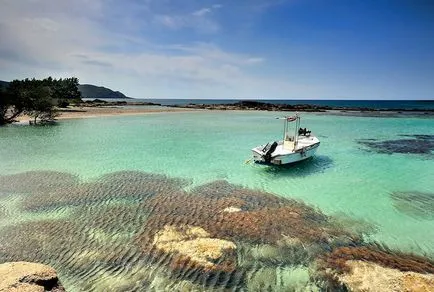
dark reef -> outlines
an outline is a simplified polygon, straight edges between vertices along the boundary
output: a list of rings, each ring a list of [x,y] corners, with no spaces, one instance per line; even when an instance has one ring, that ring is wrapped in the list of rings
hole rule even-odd
[[[431,155],[434,148],[434,135],[402,135],[407,138],[381,141],[363,140],[359,140],[358,143],[362,145],[366,146],[375,151],[379,153],[390,154],[396,153],[407,154],[426,154]]]

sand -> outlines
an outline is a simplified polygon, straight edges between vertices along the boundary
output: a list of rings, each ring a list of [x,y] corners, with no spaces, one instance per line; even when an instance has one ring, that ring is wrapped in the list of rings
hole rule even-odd
[[[59,110],[59,116],[55,118],[58,120],[69,119],[102,117],[106,116],[129,115],[137,115],[155,113],[163,113],[180,112],[184,112],[199,111],[194,109],[185,109],[181,108],[177,109],[173,108],[158,107],[136,106],[115,106],[93,107],[84,107],[68,107],[67,109],[63,109]],[[26,123],[33,119],[27,115],[22,115],[17,118],[18,122],[22,123]]]

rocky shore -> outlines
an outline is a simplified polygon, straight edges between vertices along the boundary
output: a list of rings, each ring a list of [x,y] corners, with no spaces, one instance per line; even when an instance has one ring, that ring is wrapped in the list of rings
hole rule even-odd
[[[370,113],[381,112],[429,112],[433,114],[434,110],[408,109],[381,109],[383,110],[365,107],[336,107],[320,105],[304,104],[297,104],[293,105],[287,104],[275,104],[263,102],[243,100],[235,103],[227,104],[195,104],[191,103],[186,105],[169,105],[169,107],[197,109],[220,110],[247,110],[270,111],[288,111],[311,112],[317,112],[338,111],[349,112],[353,111],[358,112],[366,112]]]
[[[21,291],[30,292],[41,292],[45,291],[60,292],[64,292],[65,290],[58,278],[56,271],[49,266],[37,263],[25,262],[9,262],[0,264],[0,292],[17,292]]]
[[[148,102],[136,101],[108,101],[100,99],[96,99],[92,100],[87,100],[79,104],[76,105],[78,106],[93,107],[114,106],[161,106],[161,104],[157,103]]]

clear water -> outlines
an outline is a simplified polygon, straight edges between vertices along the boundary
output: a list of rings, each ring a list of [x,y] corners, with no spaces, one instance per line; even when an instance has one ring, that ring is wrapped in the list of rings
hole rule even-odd
[[[434,198],[434,153],[417,154],[397,153],[390,154],[378,153],[359,143],[361,139],[393,140],[416,134],[434,135],[434,119],[410,118],[381,118],[302,114],[302,126],[310,128],[320,139],[321,145],[314,159],[286,168],[276,168],[245,163],[250,157],[250,148],[280,138],[282,127],[281,122],[273,118],[280,115],[274,112],[205,112],[165,113],[148,115],[107,117],[61,121],[55,126],[45,127],[11,126],[0,128],[0,176],[18,174],[28,171],[54,171],[77,175],[82,182],[93,181],[105,174],[126,170],[137,170],[186,180],[186,190],[218,180],[225,180],[230,183],[275,194],[282,197],[299,199],[329,215],[363,221],[373,227],[375,231],[366,236],[366,241],[376,241],[398,250],[434,257],[434,223],[432,209]],[[8,226],[24,222],[68,217],[74,206],[39,212],[21,211],[19,202],[24,194],[0,193],[0,226]],[[395,193],[425,193],[427,209],[419,208],[415,214],[411,202],[398,202],[392,198]],[[94,285],[102,290],[112,281],[116,280],[116,275],[111,274]],[[69,288],[79,287],[73,277],[67,276],[66,282]],[[56,259],[49,262],[56,267]],[[114,203],[109,200],[105,204]]]

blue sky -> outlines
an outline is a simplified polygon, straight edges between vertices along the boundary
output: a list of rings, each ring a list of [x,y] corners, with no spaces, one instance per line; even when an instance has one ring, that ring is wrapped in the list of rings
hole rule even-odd
[[[129,96],[143,98],[241,98],[294,99],[434,99],[434,1],[426,0],[405,1],[397,0],[358,1],[354,0],[241,0],[237,1],[179,0],[74,0],[0,0],[0,79],[9,80],[30,77],[78,77],[81,83],[91,83],[122,91]]]

